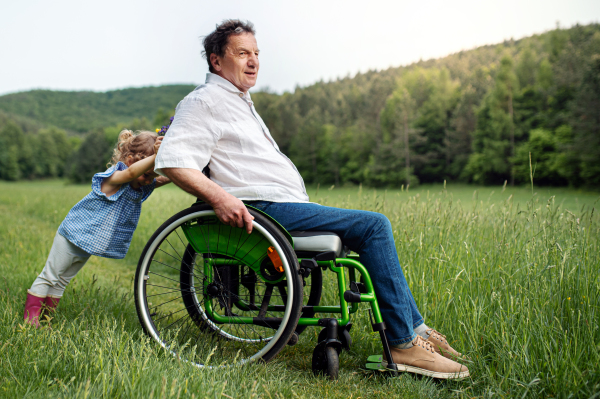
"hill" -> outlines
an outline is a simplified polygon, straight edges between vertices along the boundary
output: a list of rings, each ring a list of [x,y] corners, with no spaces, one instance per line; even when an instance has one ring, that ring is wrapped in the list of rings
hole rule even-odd
[[[600,70],[600,24],[554,30],[518,40],[511,40],[405,66],[363,73],[329,82],[320,82],[282,94],[266,92],[253,93],[255,105],[280,147],[295,163],[307,182],[338,185],[363,183],[373,186],[392,187],[447,180],[458,180],[483,184],[528,183],[532,174],[538,184],[600,187]],[[91,132],[105,136],[108,147],[112,146],[119,128],[154,128],[194,86],[188,85],[167,86],[125,89],[102,93],[84,92],[60,92],[39,90],[0,96],[0,111],[26,134],[34,126],[53,126],[68,132]],[[10,158],[20,165],[32,151],[17,148],[22,153],[16,158],[0,148],[0,178],[8,178],[1,172]],[[41,175],[22,169],[11,176],[36,177]],[[87,144],[94,147],[79,155],[94,153],[99,142],[98,137]],[[0,116],[0,129],[6,124]],[[78,149],[76,142],[70,151]]]
[[[0,109],[6,113],[27,118],[42,124],[55,126],[59,128],[75,132],[86,132],[94,129],[128,122],[136,118],[141,119],[153,120],[159,108],[167,110],[172,110],[182,98],[196,87],[192,85],[167,85],[154,87],[131,88],[102,92],[82,91],[78,92],[39,90],[9,94],[0,97]]]
[[[319,82],[280,96],[268,93],[253,95],[257,108],[284,152],[288,153],[308,182],[326,184],[366,183],[373,186],[394,187],[421,182],[440,182],[444,180],[460,180],[482,184],[527,183],[530,179],[529,156],[531,152],[534,180],[539,184],[600,187],[600,87],[600,24],[591,24],[567,29],[558,29],[518,40],[511,40],[401,67],[369,72],[327,83]]]

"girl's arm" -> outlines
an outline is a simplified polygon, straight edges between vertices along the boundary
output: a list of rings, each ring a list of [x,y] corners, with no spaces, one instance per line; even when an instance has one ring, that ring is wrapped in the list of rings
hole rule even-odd
[[[101,191],[106,194],[111,195],[117,191],[118,191],[121,185],[133,181],[148,171],[152,171],[154,168],[154,163],[156,154],[148,157],[134,163],[127,169],[120,171],[116,171],[109,177],[102,182]]]
[[[117,192],[122,184],[128,183],[136,179],[145,173],[150,171],[152,172],[154,168],[154,164],[157,152],[161,144],[163,137],[158,137],[154,145],[154,153],[153,155],[136,162],[131,165],[126,169],[121,171],[116,171],[109,177],[102,182],[101,189],[102,192],[109,196]]]

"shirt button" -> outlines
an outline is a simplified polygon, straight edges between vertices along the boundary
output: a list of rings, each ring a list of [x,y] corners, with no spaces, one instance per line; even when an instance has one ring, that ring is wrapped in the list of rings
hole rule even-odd
[[[243,93],[239,93],[239,96],[242,97],[243,97]]]

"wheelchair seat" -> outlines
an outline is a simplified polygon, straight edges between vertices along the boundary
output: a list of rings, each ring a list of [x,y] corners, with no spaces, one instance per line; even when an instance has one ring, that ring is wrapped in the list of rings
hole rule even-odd
[[[336,257],[342,257],[347,252],[339,236],[335,232],[321,231],[289,231],[290,235],[293,237],[294,243],[294,248],[297,256],[303,258],[311,258],[322,252],[334,251],[336,253]]]

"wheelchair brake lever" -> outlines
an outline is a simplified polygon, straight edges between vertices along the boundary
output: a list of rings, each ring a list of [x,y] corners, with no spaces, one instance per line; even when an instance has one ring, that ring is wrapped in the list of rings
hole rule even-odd
[[[300,263],[300,267],[297,273],[305,278],[309,276],[313,269],[314,269],[318,267],[318,265],[315,259],[302,259]]]
[[[334,251],[326,251],[328,252],[323,252],[316,255],[313,259],[317,261],[335,261],[336,257],[336,252]]]
[[[336,257],[336,251],[329,251],[323,252],[318,254],[311,259],[303,259],[300,263],[300,267],[298,271],[299,274],[306,278],[309,276],[313,269],[318,267],[317,261],[335,261]],[[324,265],[324,270],[326,267]]]

